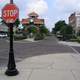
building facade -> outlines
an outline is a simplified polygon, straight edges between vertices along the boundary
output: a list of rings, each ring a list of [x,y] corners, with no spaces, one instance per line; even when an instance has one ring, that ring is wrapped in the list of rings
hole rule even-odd
[[[44,19],[40,19],[38,14],[34,12],[33,12],[29,14],[28,13],[28,18],[24,19],[22,19],[21,24],[26,27],[26,31],[28,27],[29,28],[31,26],[31,22],[37,29],[38,31],[40,26],[45,24]]]
[[[72,13],[69,17],[69,26],[70,24],[73,28],[75,34],[77,35],[80,31],[80,12],[76,12]]]
[[[0,33],[3,32],[8,32],[8,27],[6,26],[7,25],[2,22],[2,18],[0,16]]]
[[[0,33],[5,32],[9,33],[7,32],[9,32],[9,29],[8,25],[5,24],[2,18],[0,18]],[[17,28],[14,24],[13,30],[14,32],[18,29]]]

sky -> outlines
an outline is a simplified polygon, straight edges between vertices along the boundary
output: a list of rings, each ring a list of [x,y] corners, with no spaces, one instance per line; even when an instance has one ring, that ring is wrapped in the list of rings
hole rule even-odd
[[[20,19],[25,18],[27,18],[27,16],[29,13],[34,11],[35,12],[39,14],[40,16],[40,18],[44,18],[45,20],[46,27],[50,30],[53,28],[55,23],[60,20],[65,20],[68,24],[68,18],[70,15],[72,13],[76,11],[79,11],[80,7],[80,0],[14,0],[14,3],[19,7],[20,15],[19,14],[20,18]],[[1,15],[1,10],[5,4],[9,3],[10,0],[0,0],[0,13]]]

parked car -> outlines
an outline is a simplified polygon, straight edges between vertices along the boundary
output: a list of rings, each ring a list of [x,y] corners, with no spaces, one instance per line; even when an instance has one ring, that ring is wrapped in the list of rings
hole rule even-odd
[[[0,34],[0,38],[5,38],[9,35],[6,34]]]

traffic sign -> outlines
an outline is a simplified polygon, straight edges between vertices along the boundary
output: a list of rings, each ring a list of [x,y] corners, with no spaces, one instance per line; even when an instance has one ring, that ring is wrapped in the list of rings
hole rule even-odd
[[[7,23],[15,23],[16,19],[20,18],[19,17],[19,8],[14,4],[8,4],[4,6],[2,10],[2,16],[3,20]]]

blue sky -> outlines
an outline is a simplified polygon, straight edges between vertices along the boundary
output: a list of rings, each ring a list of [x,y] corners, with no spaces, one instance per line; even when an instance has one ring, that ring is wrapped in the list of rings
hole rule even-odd
[[[80,7],[80,0],[14,0],[14,3],[19,7],[20,11],[20,19],[28,17],[27,16],[27,14],[33,11],[34,11],[40,15],[40,17],[45,19],[46,25],[50,30],[54,27],[54,23],[58,21],[59,20],[66,20],[67,24],[68,22],[68,18],[70,14],[76,11],[79,11]],[[2,8],[6,3],[9,3],[9,0],[0,0],[0,13]]]

